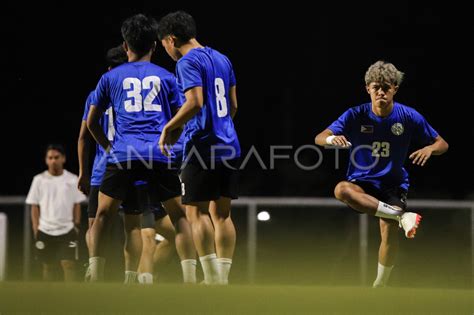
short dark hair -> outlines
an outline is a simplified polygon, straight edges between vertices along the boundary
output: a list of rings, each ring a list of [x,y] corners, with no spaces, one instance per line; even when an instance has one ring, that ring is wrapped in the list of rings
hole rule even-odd
[[[160,21],[158,27],[158,37],[161,41],[165,37],[171,35],[175,36],[180,42],[184,43],[195,37],[197,33],[196,28],[195,20],[191,15],[186,12],[182,11],[178,11],[176,12],[170,13],[163,17]]]
[[[106,54],[106,58],[107,66],[111,67],[112,68],[116,67],[128,61],[128,57],[124,48],[122,44],[121,44],[117,46],[109,49]]]
[[[154,43],[157,39],[157,30],[158,24],[156,20],[150,17],[148,17],[142,14],[137,14],[125,20],[121,26],[121,30],[122,36],[125,41],[130,49],[135,53],[142,56],[148,53],[153,47]]]
[[[58,151],[61,155],[65,156],[65,151],[64,147],[60,144],[49,144],[46,149],[45,154],[46,156],[48,152],[52,150]]]

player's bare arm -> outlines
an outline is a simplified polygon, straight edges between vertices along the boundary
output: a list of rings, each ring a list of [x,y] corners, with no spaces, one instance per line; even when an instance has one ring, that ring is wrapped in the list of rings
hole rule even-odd
[[[77,150],[78,152],[79,170],[78,189],[85,194],[89,194],[90,184],[90,177],[89,152],[90,148],[91,136],[89,130],[88,130],[86,121],[82,121],[78,139]]]
[[[237,86],[232,86],[230,89],[229,93],[231,106],[231,116],[233,120],[238,110],[237,98],[236,87]]]
[[[195,87],[190,89],[185,92],[186,101],[178,112],[168,123],[163,129],[159,142],[159,146],[161,151],[165,156],[169,156],[168,147],[174,144],[172,141],[172,138],[178,139],[175,137],[171,137],[171,133],[175,130],[182,127],[182,126],[200,111],[204,103],[202,87]]]
[[[101,145],[105,150],[107,152],[110,150],[111,144],[104,133],[99,121],[102,115],[103,115],[103,111],[96,106],[91,104],[87,120],[87,126],[90,132],[99,145]]]
[[[318,134],[315,139],[315,143],[320,146],[332,145],[336,146],[345,147],[349,147],[351,146],[350,142],[346,139],[344,135],[334,135],[332,131],[329,129],[325,129],[325,130]]]
[[[74,226],[76,233],[79,233],[79,229],[81,220],[81,205],[80,203],[76,203],[75,205],[74,203],[73,216]]]
[[[40,212],[40,206],[35,204],[31,206],[31,216],[32,228],[35,239],[36,238],[38,233],[39,220]]]
[[[433,144],[427,146],[412,153],[409,157],[410,160],[414,160],[411,162],[416,165],[424,166],[428,160],[432,155],[440,155],[444,153],[448,150],[449,146],[447,142],[440,136],[438,135],[435,140]]]

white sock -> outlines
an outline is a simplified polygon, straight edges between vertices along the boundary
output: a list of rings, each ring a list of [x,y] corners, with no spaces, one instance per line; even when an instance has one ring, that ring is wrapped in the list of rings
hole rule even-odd
[[[125,274],[124,284],[132,284],[136,283],[138,274],[136,271],[131,271],[127,270],[126,269]]]
[[[379,201],[377,209],[375,216],[394,220],[398,221],[399,218],[403,213],[400,208],[395,207]]]
[[[141,284],[153,284],[153,275],[151,273],[145,272],[147,273],[140,273],[138,276],[138,282]]]
[[[183,282],[186,283],[192,284],[196,283],[196,267],[197,263],[196,259],[187,259],[181,261],[182,270],[183,274]]]
[[[90,257],[89,260],[89,264],[88,268],[90,273],[90,281],[92,282],[103,281],[104,279],[104,274],[105,258],[96,256],[94,257]]]
[[[204,280],[206,284],[215,284],[219,283],[219,273],[217,263],[217,257],[215,253],[209,255],[203,256],[199,258],[200,260],[204,275]]]
[[[388,281],[392,270],[394,266],[385,266],[379,263],[378,262],[378,266],[377,277],[373,284],[374,287],[379,286],[384,286],[386,285]]]
[[[217,260],[219,273],[220,279],[220,283],[224,285],[227,285],[228,283],[228,278],[230,271],[232,263],[232,259],[226,258],[218,258]]]

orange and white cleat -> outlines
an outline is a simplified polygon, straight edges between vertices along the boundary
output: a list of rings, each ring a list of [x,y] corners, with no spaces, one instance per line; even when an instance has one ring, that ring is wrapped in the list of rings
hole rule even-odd
[[[414,238],[416,234],[417,229],[419,226],[422,216],[416,213],[410,212],[406,212],[401,215],[399,222],[400,227],[405,231],[405,236],[408,238]]]

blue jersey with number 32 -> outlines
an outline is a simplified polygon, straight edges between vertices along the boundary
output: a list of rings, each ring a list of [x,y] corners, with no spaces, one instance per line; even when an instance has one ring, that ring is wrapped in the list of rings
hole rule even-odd
[[[351,160],[348,168],[347,177],[348,181],[358,181],[369,182],[379,189],[398,187],[408,190],[409,184],[408,174],[403,166],[408,154],[411,141],[424,146],[432,143],[438,135],[421,114],[412,108],[395,102],[393,110],[388,117],[381,118],[373,113],[371,103],[367,103],[349,109],[328,127],[335,135],[344,135],[351,143]]]
[[[236,85],[236,81],[231,62],[226,56],[208,47],[192,49],[178,61],[176,69],[178,84],[183,102],[185,98],[184,93],[188,90],[195,87],[202,87],[204,100],[202,109],[186,124],[185,133],[185,159],[194,146],[202,158],[208,160],[212,158],[218,160],[240,156],[240,146],[231,115],[231,104],[229,94],[230,88]]]
[[[117,67],[103,75],[96,88],[92,103],[105,111],[110,103],[115,115],[115,136],[111,151],[108,158],[108,162],[113,163],[136,160],[168,162],[168,158],[161,153],[158,146],[159,139],[163,128],[172,116],[172,111],[177,111],[180,105],[176,79],[173,74],[162,68],[149,62],[130,62]],[[172,154],[173,160],[176,155]]]

